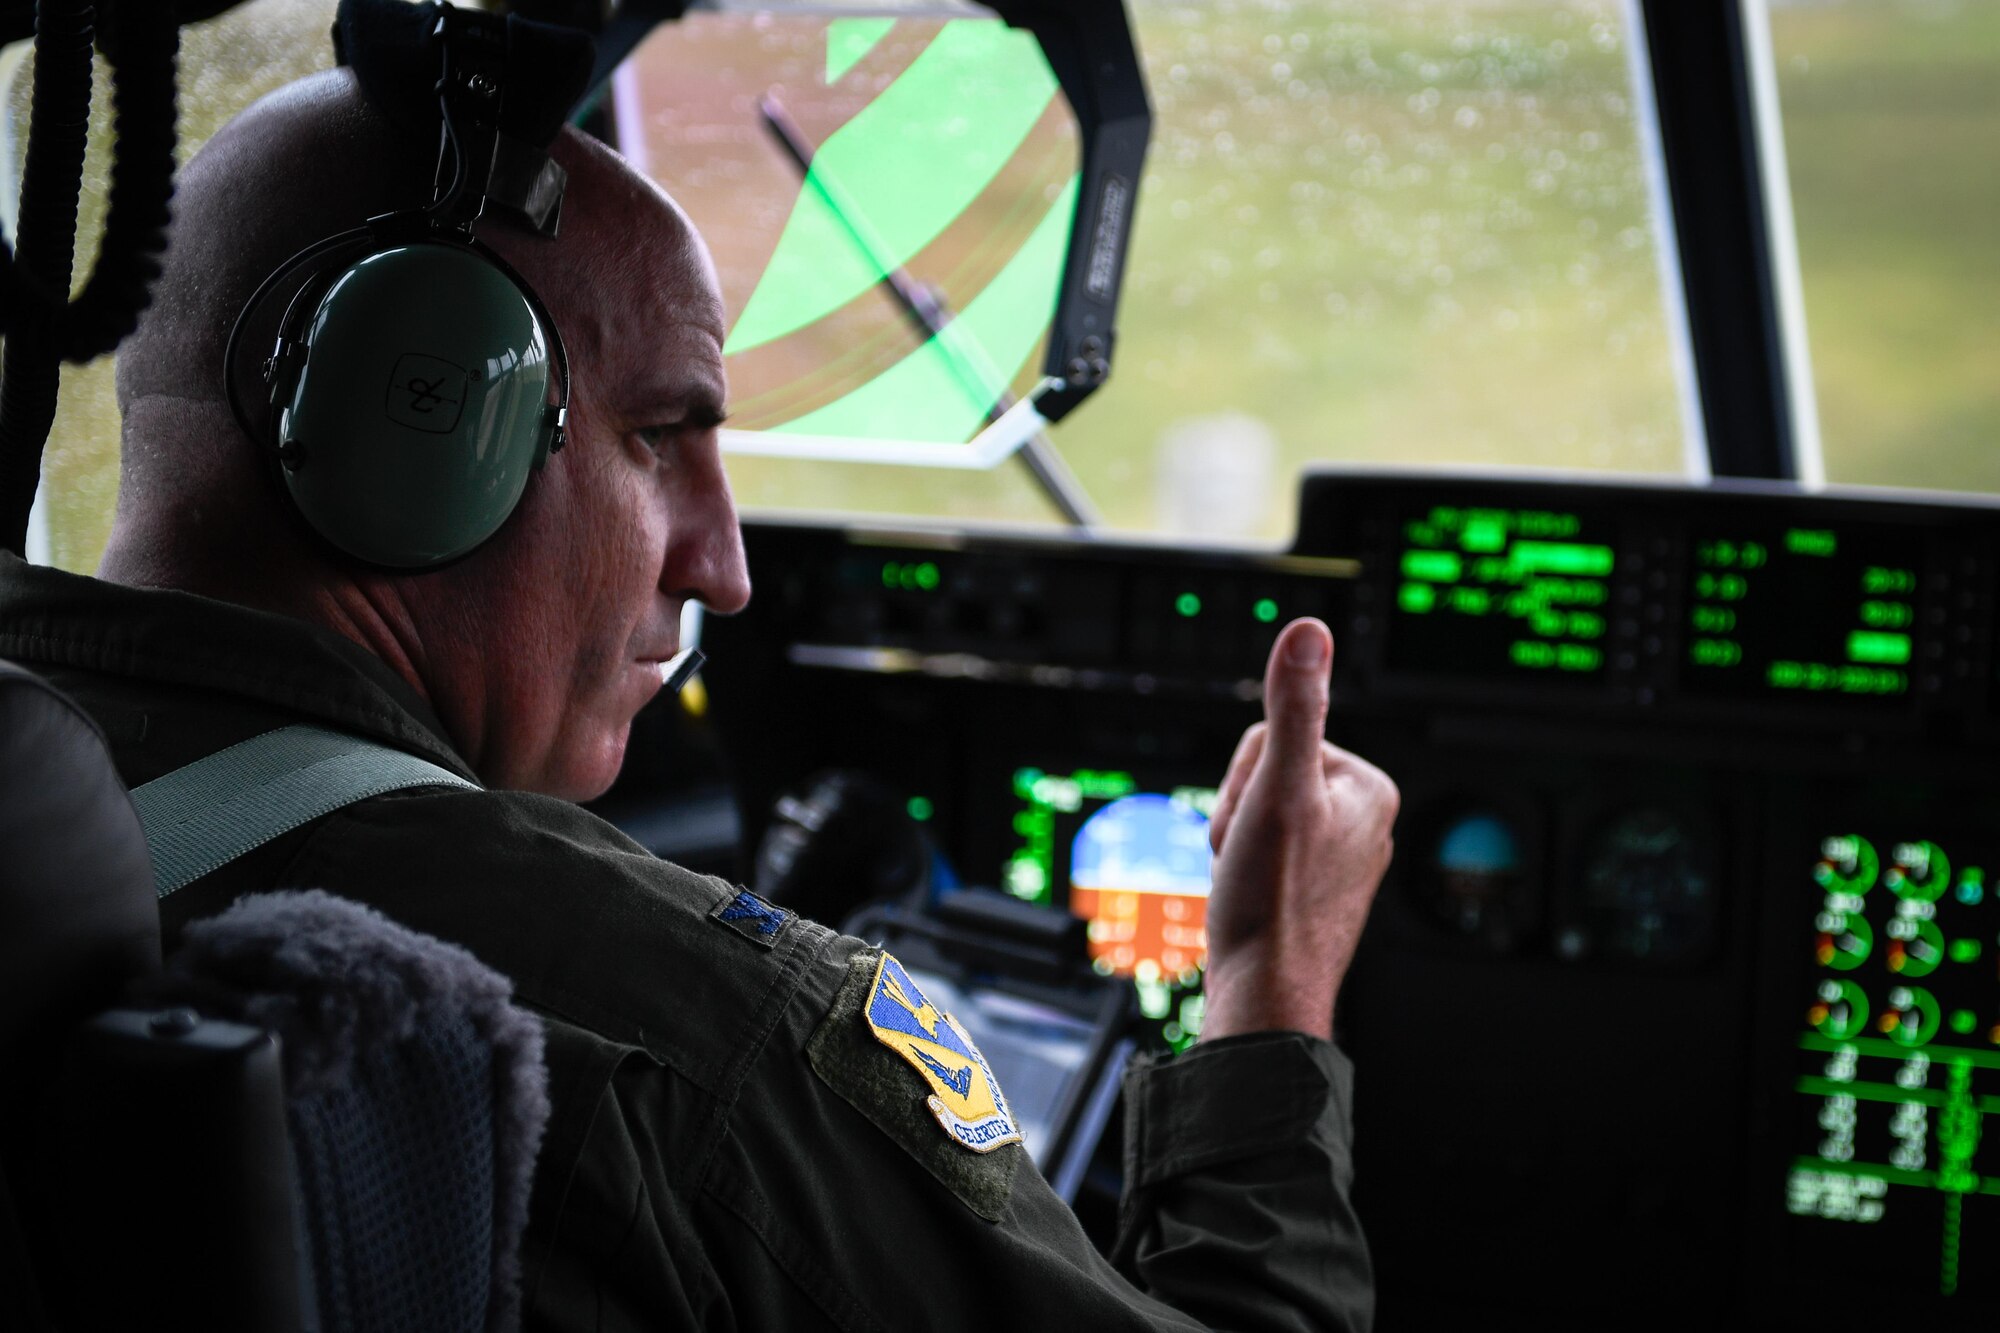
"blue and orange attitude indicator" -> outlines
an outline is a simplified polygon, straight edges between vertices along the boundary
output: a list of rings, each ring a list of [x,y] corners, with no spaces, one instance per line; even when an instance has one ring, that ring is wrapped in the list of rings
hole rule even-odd
[[[878,966],[863,1017],[876,1038],[912,1064],[931,1091],[926,1103],[947,1135],[962,1146],[981,1154],[1022,1140],[1020,1129],[988,1065],[968,1035],[952,1016],[936,1009],[897,959],[885,952]]]

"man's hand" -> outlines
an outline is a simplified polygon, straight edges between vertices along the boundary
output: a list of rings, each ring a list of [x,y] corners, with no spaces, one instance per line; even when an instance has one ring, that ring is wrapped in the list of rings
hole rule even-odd
[[[1215,858],[1207,922],[1208,956],[1203,1037],[1215,1038],[1262,1030],[1287,1029],[1330,1038],[1334,996],[1353,956],[1370,904],[1391,856],[1391,828],[1401,799],[1393,782],[1373,765],[1324,741],[1333,642],[1327,627],[1315,619],[1292,622],[1275,642],[1265,674],[1265,720],[1244,733],[1223,783],[1209,831]]]

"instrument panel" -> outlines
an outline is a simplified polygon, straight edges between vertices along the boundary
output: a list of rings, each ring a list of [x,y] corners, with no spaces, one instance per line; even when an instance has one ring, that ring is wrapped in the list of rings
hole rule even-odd
[[[1275,632],[1297,614],[1325,618],[1338,639],[1330,735],[1390,771],[1405,792],[1396,856],[1335,1019],[1357,1067],[1357,1195],[1379,1273],[1382,1329],[1453,1327],[1507,1313],[1553,1328],[1679,1326],[1726,1301],[1777,1329],[1898,1315],[1939,1327],[1991,1327],[2000,1292],[1973,1255],[2000,1237],[2000,852],[1985,816],[2000,788],[1985,757],[2000,719],[1993,594],[2000,577],[2000,509],[1978,503],[1740,484],[1701,486],[1328,472],[1303,481],[1297,541],[1280,553],[768,520],[744,525],[759,599],[745,616],[710,624],[714,710],[752,844],[771,802],[818,769],[857,764],[908,801],[949,875],[1086,917],[1098,970],[1132,978],[1154,1041],[1180,1047],[1199,1032],[1208,809],[1238,734],[1260,714],[1259,676]]]
[[[1317,532],[1354,534],[1365,571],[1356,601],[1376,683],[1397,695],[1446,698],[1504,688],[1511,697],[1711,723],[1733,718],[1780,727],[1858,726],[1871,731],[1919,731],[1928,720],[1987,719],[1993,712],[1991,657],[1997,515],[1981,505],[1820,495],[1742,483],[1702,488],[1485,483],[1444,486],[1385,479],[1307,492]]]

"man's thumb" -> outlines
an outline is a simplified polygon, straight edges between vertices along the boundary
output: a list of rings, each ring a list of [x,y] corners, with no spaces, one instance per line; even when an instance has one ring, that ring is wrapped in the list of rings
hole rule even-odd
[[[1267,665],[1265,681],[1265,709],[1268,728],[1265,760],[1281,774],[1304,780],[1318,775],[1328,704],[1329,677],[1333,648],[1332,634],[1320,620],[1307,618],[1290,623],[1275,642]]]

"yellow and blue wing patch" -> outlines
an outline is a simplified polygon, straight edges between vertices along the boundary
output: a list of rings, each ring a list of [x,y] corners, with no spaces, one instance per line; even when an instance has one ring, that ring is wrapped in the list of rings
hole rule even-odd
[[[882,954],[862,1016],[877,1040],[904,1057],[918,1072],[932,1091],[927,1103],[944,1131],[957,1143],[976,1152],[987,1152],[1022,1139],[1019,1127],[987,1063],[969,1037],[951,1016],[937,1010],[894,956]]]

